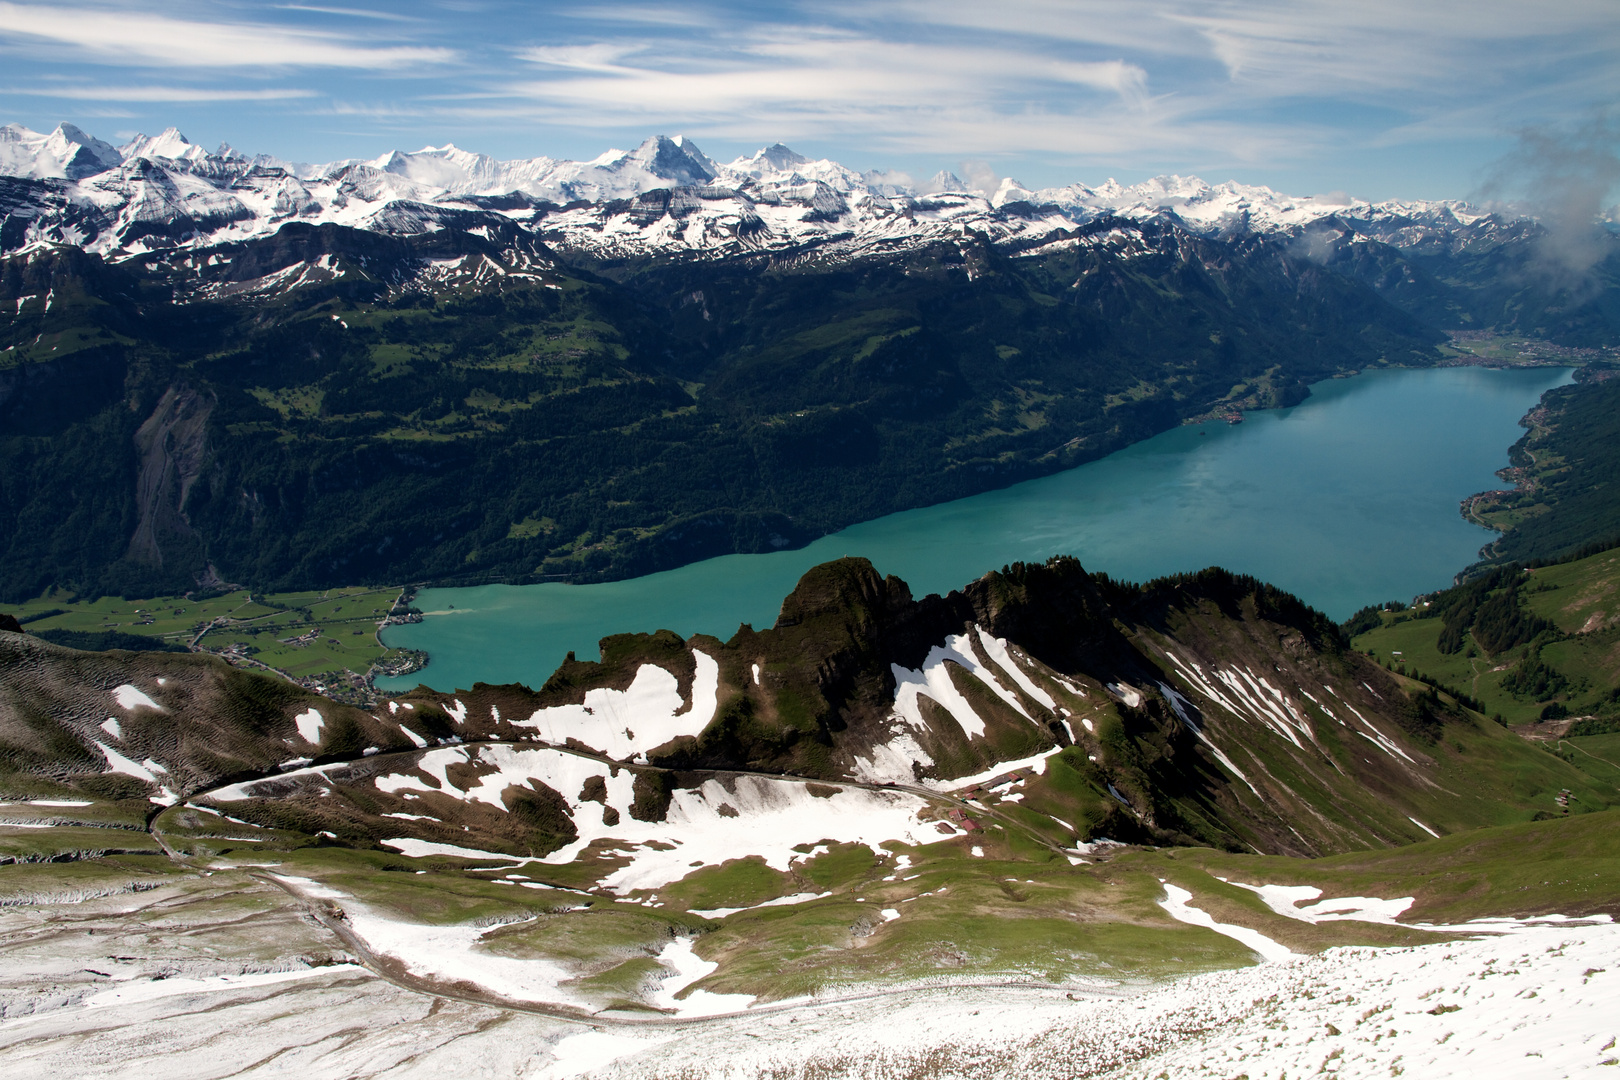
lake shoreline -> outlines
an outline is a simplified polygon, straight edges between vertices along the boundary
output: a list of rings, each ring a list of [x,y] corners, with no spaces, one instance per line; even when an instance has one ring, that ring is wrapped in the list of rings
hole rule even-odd
[[[1270,581],[1338,618],[1367,603],[1443,587],[1490,537],[1456,512],[1460,501],[1495,480],[1523,416],[1546,390],[1570,378],[1567,365],[1507,366],[1475,362],[1440,367],[1375,369],[1347,379],[1322,379],[1300,405],[1251,412],[1242,426],[1221,422],[1179,426],[1084,465],[989,492],[864,522],[801,547],[765,554],[727,555],[640,577],[600,583],[424,588],[417,607],[461,616],[428,615],[420,625],[387,628],[387,643],[429,653],[421,678],[443,690],[482,681],[542,682],[567,651],[591,656],[601,635],[662,629],[729,637],[741,622],[767,626],[805,568],[841,555],[866,555],[882,572],[898,574],[917,594],[944,593],[1007,563],[1072,553],[1090,569],[1137,581],[1217,564]],[[407,688],[381,679],[383,690]]]

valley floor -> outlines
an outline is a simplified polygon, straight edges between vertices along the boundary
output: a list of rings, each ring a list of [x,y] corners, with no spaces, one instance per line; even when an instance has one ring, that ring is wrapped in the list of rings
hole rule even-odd
[[[611,1078],[1054,1077],[1280,1077],[1324,1073],[1351,1076],[1566,1077],[1608,1073],[1620,1060],[1613,1003],[1620,974],[1620,927],[1607,921],[1519,926],[1499,935],[1404,948],[1353,947],[1153,984],[1098,986],[1095,992],[984,987],[939,989],[654,1028],[580,1024],[401,990],[350,962],[338,942],[279,890],[249,883],[226,898],[210,892],[160,889],[154,902],[129,894],[7,912],[0,919],[6,1019],[0,1021],[0,1077],[436,1077]]]

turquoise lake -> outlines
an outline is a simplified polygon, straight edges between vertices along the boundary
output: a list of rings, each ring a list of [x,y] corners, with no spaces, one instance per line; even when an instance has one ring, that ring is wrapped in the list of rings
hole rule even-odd
[[[432,662],[414,676],[377,682],[385,690],[404,690],[421,682],[444,692],[482,682],[542,684],[569,651],[594,660],[599,639],[611,633],[664,629],[729,638],[741,622],[767,628],[802,572],[815,564],[847,555],[862,556],[909,583],[915,596],[948,591],[1006,564],[1072,553],[1088,568],[1133,581],[1216,565],[1268,580],[1340,620],[1362,606],[1445,587],[1494,534],[1462,520],[1458,502],[1470,494],[1503,485],[1493,473],[1507,464],[1507,448],[1523,433],[1517,423],[1547,389],[1570,380],[1568,368],[1386,370],[1317,384],[1310,398],[1295,408],[1250,413],[1240,426],[1222,422],[1178,428],[1079,468],[993,492],[861,523],[796,551],[727,556],[636,579],[593,585],[546,584],[422,590],[417,600],[425,621],[387,629],[387,644],[428,651]]]

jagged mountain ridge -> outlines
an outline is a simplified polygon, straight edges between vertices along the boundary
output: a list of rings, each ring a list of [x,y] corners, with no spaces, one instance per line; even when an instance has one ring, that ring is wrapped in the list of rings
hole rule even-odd
[[[879,577],[864,560],[844,559],[807,572],[770,630],[743,628],[728,642],[661,632],[604,638],[600,661],[568,660],[542,688],[479,685],[449,694],[420,689],[365,713],[202,657],[75,653],[9,633],[0,636],[14,678],[0,706],[6,784],[50,782],[107,796],[113,782],[162,805],[235,781],[214,800],[250,822],[369,846],[384,837],[542,854],[576,838],[581,797],[522,770],[564,762],[523,748],[568,747],[633,773],[638,821],[659,821],[672,793],[742,772],[869,787],[961,793],[970,813],[1019,824],[1064,846],[1101,836],[1158,843],[1193,843],[1285,854],[1320,854],[1409,842],[1431,833],[1529,817],[1563,787],[1577,790],[1582,809],[1600,809],[1616,795],[1494,725],[1344,649],[1335,626],[1288,594],[1215,570],[1135,587],[1087,574],[1073,558],[1004,569],[947,596],[915,600],[899,579]]]
[[[44,136],[13,124],[0,129],[0,175],[30,180],[32,191],[6,199],[5,249],[46,241],[81,245],[116,260],[171,249],[201,249],[267,235],[287,221],[337,224],[400,236],[450,226],[434,212],[477,210],[506,217],[559,247],[609,259],[664,254],[723,256],[817,246],[828,257],[856,257],[975,230],[999,243],[1027,250],[1074,241],[1073,230],[1104,217],[1129,223],[1165,218],[1201,235],[1293,233],[1330,220],[1349,238],[1411,245],[1460,233],[1471,237],[1516,226],[1459,201],[1375,203],[1287,196],[1262,187],[1166,175],[1138,184],[1027,189],[1009,177],[990,193],[976,192],[948,173],[925,184],[899,183],[891,174],[858,173],[829,160],[812,161],[779,144],[721,165],[687,139],[654,136],[630,152],[611,150],[587,163],[541,157],[504,162],[450,145],[310,166],[193,145],[172,127],[157,137],[138,136],[117,150],[67,124]]]

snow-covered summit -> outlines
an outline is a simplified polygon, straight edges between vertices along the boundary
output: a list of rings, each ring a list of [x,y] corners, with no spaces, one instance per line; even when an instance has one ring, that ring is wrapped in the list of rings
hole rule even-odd
[[[90,136],[74,125],[63,123],[49,134],[44,135],[17,124],[10,124],[0,127],[0,174],[35,179],[81,179],[117,166],[123,161],[118,150],[109,144]]]
[[[203,148],[192,143],[175,127],[169,127],[157,136],[138,134],[118,150],[122,161],[163,159],[191,162],[205,162],[211,157],[220,157],[223,161],[241,157],[228,147],[221,146],[231,157],[221,154],[211,155]]]
[[[988,194],[946,171],[919,185],[900,174],[855,171],[828,159],[813,160],[780,143],[721,165],[686,137],[653,136],[630,150],[610,150],[587,162],[538,157],[505,161],[451,144],[306,166],[239,152],[225,144],[210,153],[173,128],[114,147],[66,123],[46,136],[15,124],[0,128],[0,175],[58,184],[0,207],[12,224],[7,236],[75,243],[117,259],[166,247],[205,248],[273,233],[290,219],[394,234],[473,226],[457,214],[499,214],[559,247],[576,247],[613,257],[686,253],[709,258],[814,245],[818,258],[855,257],[963,235],[965,230],[1030,251],[1104,215],[1139,223],[1161,218],[1196,234],[1293,232],[1328,219],[1359,222],[1353,229],[1379,237],[1417,229],[1430,236],[1468,227],[1483,213],[1462,203],[1380,202],[1289,196],[1265,187],[1171,175],[1133,184],[1072,185],[1035,190],[1007,178]]]

